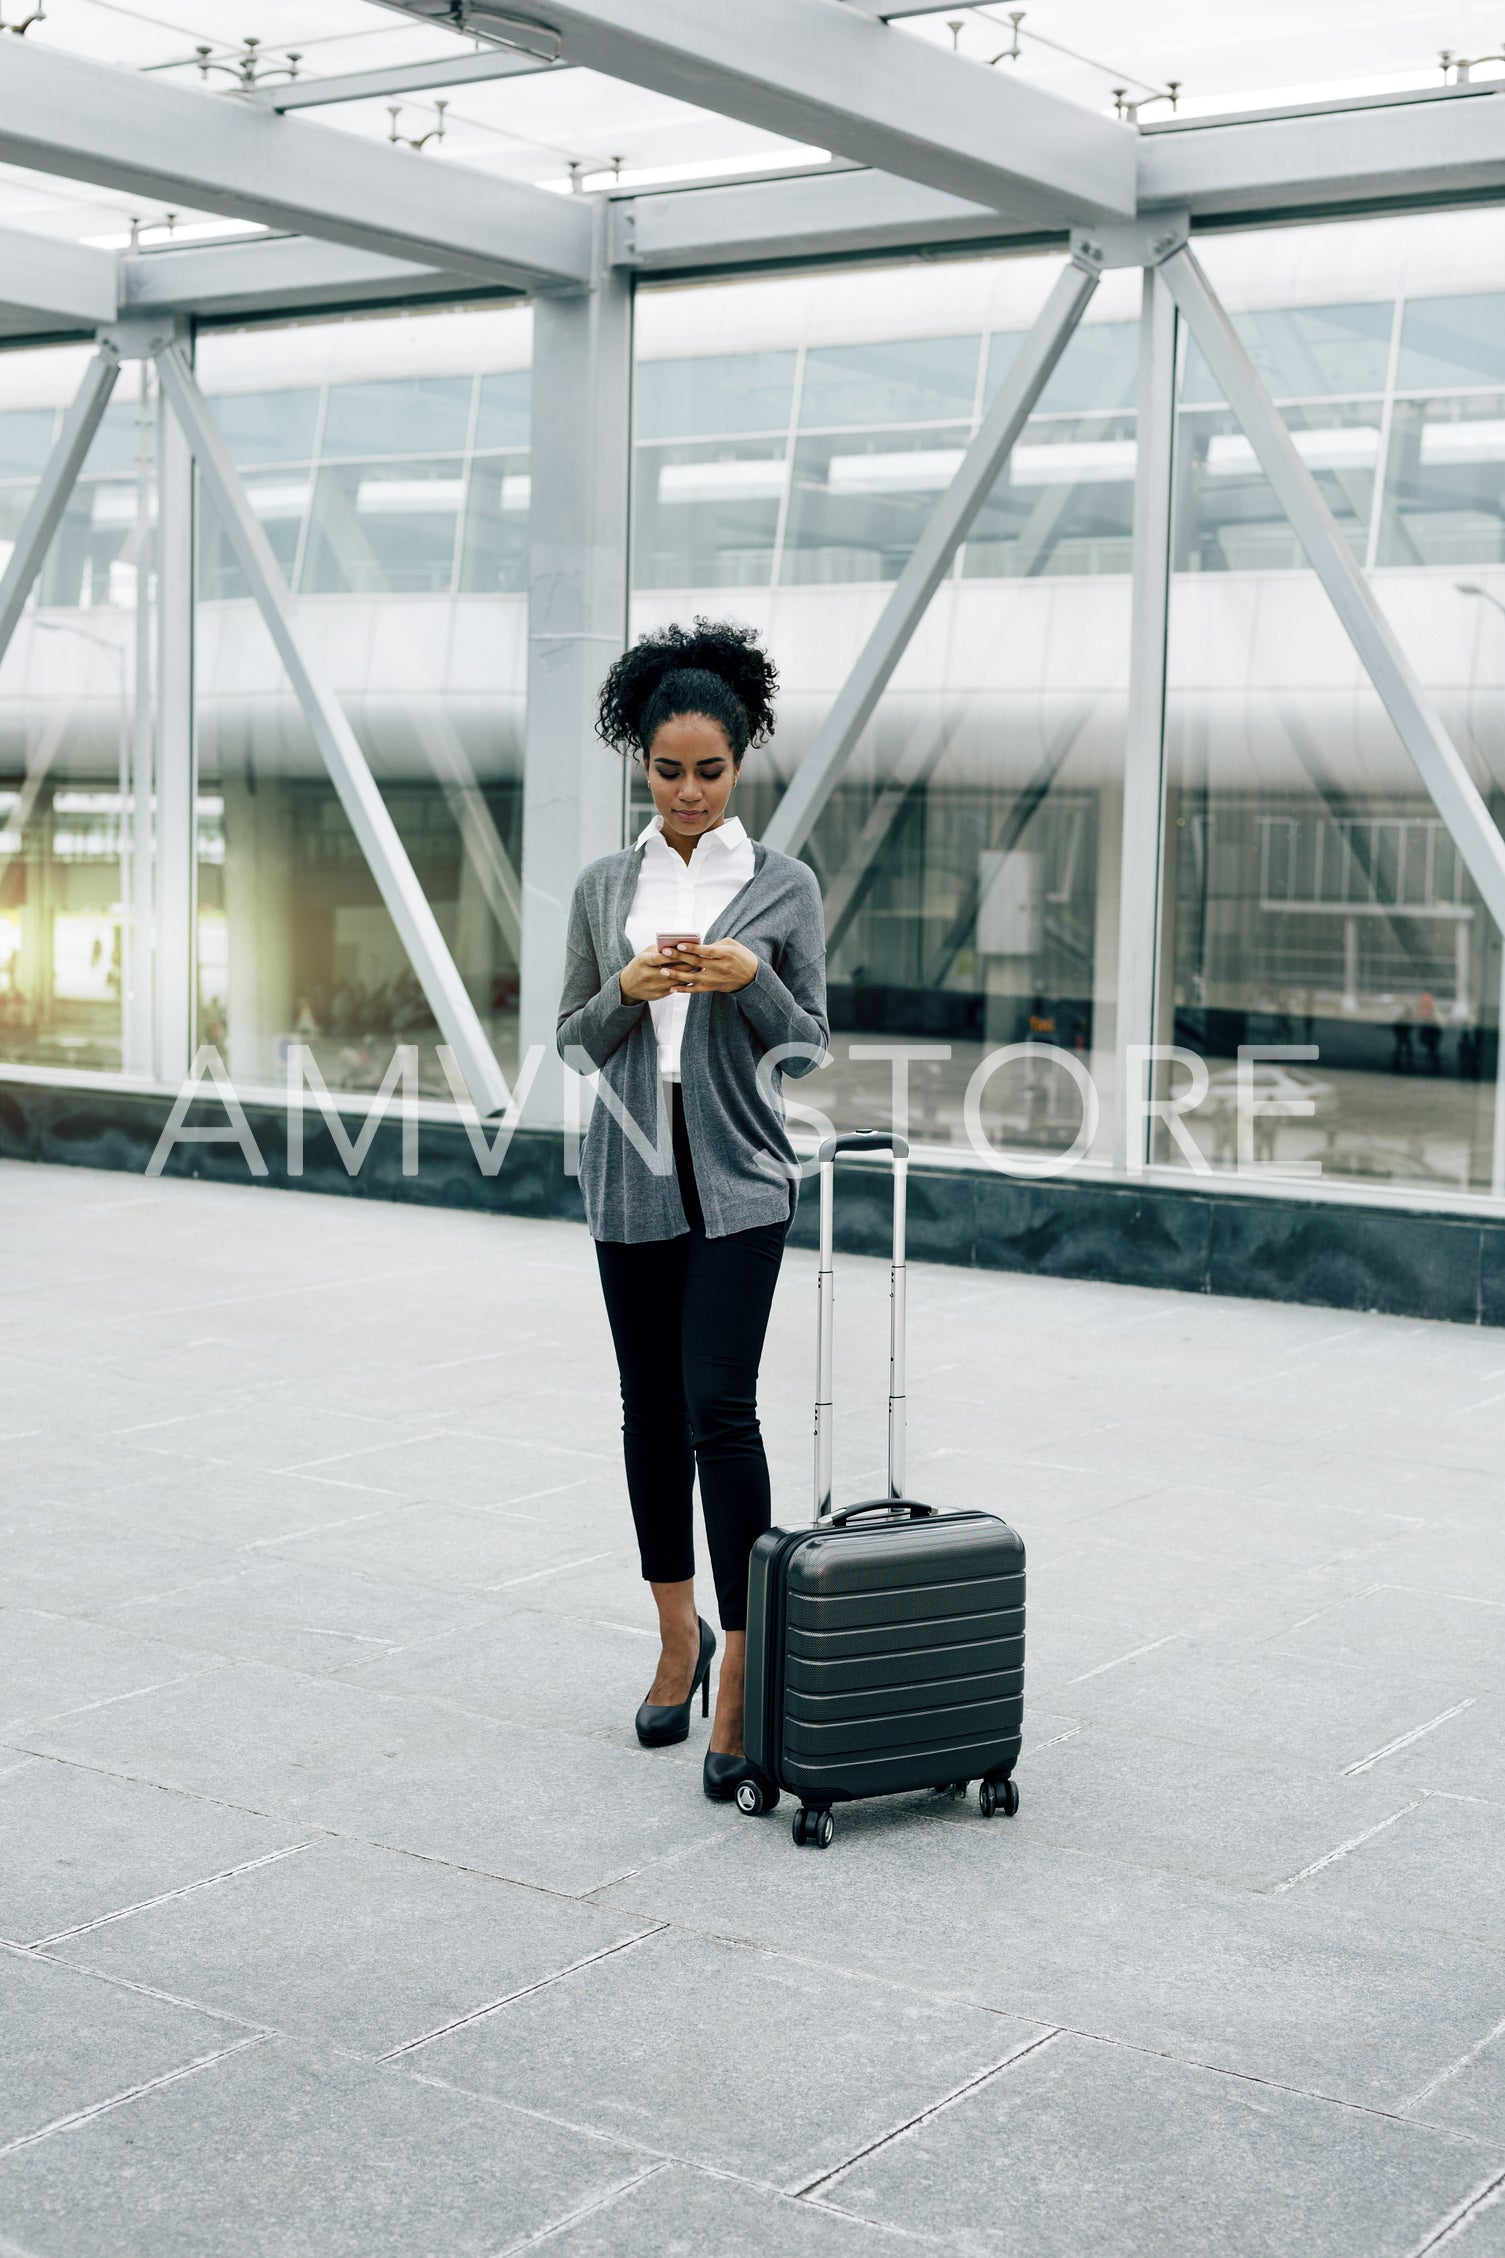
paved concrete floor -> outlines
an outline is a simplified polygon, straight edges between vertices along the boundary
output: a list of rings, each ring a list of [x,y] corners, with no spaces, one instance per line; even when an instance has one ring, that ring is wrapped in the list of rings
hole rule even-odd
[[[912,1274],[913,1487],[938,1503],[1000,1506],[1031,1547],[1028,1739],[1015,1821],[911,1797],[841,1813],[830,1852],[796,1851],[787,1816],[751,1821],[700,1796],[701,1724],[682,1751],[642,1753],[630,1727],[654,1654],[629,1536],[591,1250],[575,1227],[16,1165],[0,1170],[0,1597],[0,2249],[12,2258],[596,2258],[833,2258],[909,2248],[1048,2258],[1401,2258],[1505,2253],[1505,1338],[1441,1326],[934,1268]],[[812,1258],[789,1256],[766,1374],[765,1425],[788,1519],[807,1501]],[[855,1261],[841,1271],[839,1488],[875,1479],[886,1271]]]

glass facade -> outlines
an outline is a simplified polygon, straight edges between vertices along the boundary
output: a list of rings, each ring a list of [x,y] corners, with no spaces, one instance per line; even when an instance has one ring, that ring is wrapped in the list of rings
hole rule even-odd
[[[522,311],[344,324],[331,341],[347,366],[425,357],[427,370],[277,388],[277,374],[291,345],[313,356],[320,330],[245,332],[200,357],[215,413],[300,603],[300,623],[337,686],[401,839],[506,1071],[516,1063],[523,670],[528,511],[529,369],[485,364],[527,356],[529,317]],[[213,512],[200,505],[198,733],[201,792],[198,943],[199,1039],[219,1046],[238,1084],[281,1081],[290,1043],[307,1043],[329,1088],[378,1088],[398,1043],[417,1046],[422,1094],[448,1098],[435,1021]]]
[[[1206,1066],[1209,1096],[1151,1156],[1170,1168],[1267,1166],[1436,1194],[1505,1191],[1495,1120],[1501,943],[1201,356],[1184,338],[1179,368],[1157,1034]],[[1029,1165],[1077,1138],[1084,1067],[1103,1101],[1093,1161],[1109,1152],[1137,417],[1139,275],[1106,276],[804,850],[826,894],[837,1062],[797,1094],[844,1126],[885,1118],[892,1062],[863,1053],[910,1045],[911,1124],[924,1142],[965,1154],[969,1086],[985,1129]],[[504,1065],[515,1062],[530,483],[528,309],[471,308],[295,323],[204,335],[198,363],[217,421]],[[633,630],[702,612],[750,621],[781,668],[780,735],[746,764],[741,813],[760,829],[838,690],[1060,269],[1056,258],[968,257],[639,289],[631,499]],[[1209,240],[1201,255],[1323,495],[1493,808],[1505,810],[1505,296],[1476,286],[1498,260],[1502,222],[1481,211]],[[130,794],[140,471],[152,438],[125,377],[0,676],[0,1054],[39,1063],[127,1063],[134,860],[152,829]],[[311,1040],[330,1086],[377,1083],[396,1041],[419,1043],[425,1092],[443,1096],[436,1031],[220,529],[205,508],[198,527],[199,1024],[247,1084],[279,1079],[290,1039]],[[0,542],[12,539],[83,361],[75,348],[0,355]],[[1294,1046],[1317,1055],[1261,1063],[1255,1149],[1237,1147],[1239,1046]],[[1030,1047],[978,1083],[992,1052]]]

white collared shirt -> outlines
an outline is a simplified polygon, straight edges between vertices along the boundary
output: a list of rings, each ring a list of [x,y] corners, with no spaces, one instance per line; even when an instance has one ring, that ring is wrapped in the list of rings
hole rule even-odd
[[[662,818],[656,814],[635,842],[642,861],[624,932],[635,955],[654,945],[659,932],[697,933],[703,938],[755,873],[754,846],[739,818],[730,818],[698,838],[687,863],[663,837]],[[690,997],[683,992],[650,1002],[661,1076],[670,1081],[679,1081],[682,1038]]]

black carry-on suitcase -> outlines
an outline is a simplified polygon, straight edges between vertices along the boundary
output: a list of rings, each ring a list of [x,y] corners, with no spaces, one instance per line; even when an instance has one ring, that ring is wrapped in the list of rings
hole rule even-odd
[[[748,1612],[745,1750],[760,1777],[743,1783],[737,1797],[744,1812],[769,1808],[783,1789],[802,1798],[792,1827],[796,1844],[829,1845],[836,1802],[929,1788],[958,1795],[976,1778],[983,1815],[1017,1810],[1018,1794],[1012,1775],[1021,1748],[1026,1560],[1021,1537],[1000,1518],[982,1511],[941,1512],[905,1496],[905,1202],[908,1144],[890,1132],[870,1131],[830,1137],[820,1147],[820,1229],[814,1522],[800,1530],[770,1529],[752,1547]],[[888,1497],[831,1510],[834,1184],[836,1158],[842,1152],[889,1152],[894,1166],[894,1240],[891,1299]]]

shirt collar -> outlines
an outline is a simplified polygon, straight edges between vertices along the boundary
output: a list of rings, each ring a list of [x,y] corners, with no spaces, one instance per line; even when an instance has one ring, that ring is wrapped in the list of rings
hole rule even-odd
[[[740,818],[730,817],[714,830],[702,835],[696,849],[708,843],[719,843],[721,848],[730,851],[742,845],[748,836]],[[673,852],[662,839],[663,825],[662,817],[656,812],[633,843],[636,850],[643,850],[651,838],[658,837],[668,852]]]

